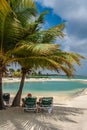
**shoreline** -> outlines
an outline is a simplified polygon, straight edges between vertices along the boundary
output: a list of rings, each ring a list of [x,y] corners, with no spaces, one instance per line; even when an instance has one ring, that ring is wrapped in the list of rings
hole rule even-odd
[[[83,88],[76,88],[78,89],[69,90],[55,91],[57,90],[53,91],[34,91],[30,90],[28,91],[24,91],[22,95],[23,99],[27,94],[28,93],[33,93],[31,94],[38,97],[45,96],[50,96],[59,97],[57,96],[62,97],[63,97],[63,98],[75,95],[75,97],[77,93],[79,96],[79,92],[80,93],[85,89]],[[26,77],[25,82],[47,82],[52,81],[53,82],[58,81],[62,81],[67,82],[67,81],[71,82],[75,81],[84,82],[85,83],[86,82],[87,84],[87,80],[81,79],[69,79],[55,78],[49,78],[51,79],[47,78],[37,78],[39,79],[35,78],[33,78],[27,79]],[[19,83],[21,79],[19,78],[3,78],[3,83]],[[10,91],[11,98],[12,96],[13,98],[16,93],[15,91],[13,92]],[[6,92],[9,93],[9,91]],[[58,98],[57,99],[58,101]]]
[[[25,82],[37,82],[50,81],[74,81],[87,82],[87,79],[70,79],[56,78],[27,78],[26,77]],[[19,78],[3,78],[2,81],[5,82],[20,82],[22,80]]]

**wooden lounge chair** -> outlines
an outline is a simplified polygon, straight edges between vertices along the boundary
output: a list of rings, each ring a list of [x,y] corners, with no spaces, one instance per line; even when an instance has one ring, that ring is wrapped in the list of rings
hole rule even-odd
[[[53,97],[44,97],[38,100],[41,102],[39,103],[40,111],[45,110],[46,110],[50,113],[53,112]]]
[[[36,112],[37,110],[37,98],[35,97],[27,97],[26,99],[25,97],[24,104],[24,111],[32,111]]]

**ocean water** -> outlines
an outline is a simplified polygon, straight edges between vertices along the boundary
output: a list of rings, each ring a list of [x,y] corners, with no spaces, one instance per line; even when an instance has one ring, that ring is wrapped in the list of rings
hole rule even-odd
[[[41,82],[25,82],[23,90],[23,93],[27,93],[29,92],[33,93],[34,92],[39,92],[37,93],[42,92],[47,92],[45,93],[50,92],[70,92],[77,91],[81,89],[87,88],[87,82],[75,81],[41,81],[43,82],[39,81]],[[16,93],[19,87],[19,83],[15,82],[16,83],[3,83],[3,92],[8,92],[12,94]]]

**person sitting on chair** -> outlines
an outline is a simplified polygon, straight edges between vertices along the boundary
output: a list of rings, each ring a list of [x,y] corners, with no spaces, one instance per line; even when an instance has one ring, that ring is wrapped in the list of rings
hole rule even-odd
[[[26,106],[25,105],[25,99],[29,97],[32,97],[32,94],[30,93],[28,93],[26,98],[22,98],[22,107]]]
[[[41,111],[40,104],[42,99],[41,97],[37,103],[37,112],[40,112]]]

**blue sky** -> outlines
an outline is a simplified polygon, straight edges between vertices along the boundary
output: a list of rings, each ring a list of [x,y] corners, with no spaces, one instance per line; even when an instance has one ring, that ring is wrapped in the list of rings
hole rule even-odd
[[[37,3],[38,9],[39,7],[39,12],[43,12],[44,10],[48,10],[49,12],[50,13],[46,15],[45,19],[46,21],[44,27],[45,29],[56,25],[64,21],[66,21],[66,26],[64,30],[65,36],[65,38],[61,40],[57,40],[58,43],[61,44],[62,49],[65,51],[75,52],[80,54],[86,57],[87,58],[87,0],[75,0],[77,1],[71,0],[35,0]],[[82,61],[81,60],[82,65],[83,66],[79,67],[76,66],[76,74],[81,75],[87,75],[87,59]]]
[[[59,15],[58,17],[58,15],[53,13],[53,9],[45,7],[44,8],[41,4],[37,3],[38,12],[40,13],[47,10],[48,12],[49,13],[45,16],[45,20],[46,20],[44,25],[46,29],[51,27],[54,26],[55,26],[61,23],[62,21],[63,23],[63,21]]]

